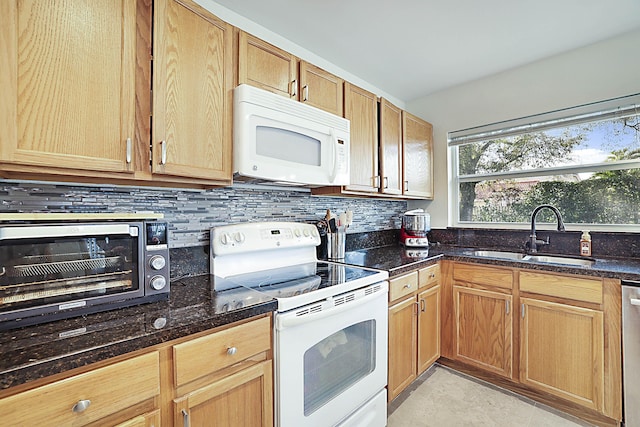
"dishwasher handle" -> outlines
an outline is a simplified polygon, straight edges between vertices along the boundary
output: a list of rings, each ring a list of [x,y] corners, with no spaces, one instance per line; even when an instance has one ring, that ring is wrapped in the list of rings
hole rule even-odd
[[[630,304],[636,306],[640,306],[640,299],[636,298],[630,298]]]

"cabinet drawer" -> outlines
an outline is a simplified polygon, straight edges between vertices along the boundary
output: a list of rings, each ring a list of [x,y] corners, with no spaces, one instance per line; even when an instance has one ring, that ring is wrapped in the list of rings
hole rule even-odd
[[[601,279],[593,279],[589,278],[565,276],[527,271],[520,271],[520,291],[533,293],[593,303],[602,304],[603,300],[603,285]]]
[[[269,316],[227,329],[173,346],[173,351],[175,367],[176,385],[180,386],[196,379],[237,363],[271,348],[271,324]]]
[[[468,282],[482,285],[509,289],[513,289],[513,274],[512,270],[493,267],[482,266],[473,264],[454,264],[453,275],[454,280]]]
[[[153,352],[97,369],[14,395],[0,400],[0,411],[3,419],[12,420],[22,425],[37,426],[37,425],[78,426],[97,421],[112,414],[117,413],[135,404],[160,394],[159,361],[158,352]],[[83,412],[74,412],[73,407],[81,401],[90,402]]]
[[[421,269],[418,273],[419,283],[419,287],[421,288],[426,286],[433,285],[438,283],[440,278],[440,268],[439,264],[437,264]]]
[[[391,279],[389,282],[389,296],[391,302],[406,295],[411,294],[417,290],[418,280],[418,273],[417,271],[402,276],[397,278]]]

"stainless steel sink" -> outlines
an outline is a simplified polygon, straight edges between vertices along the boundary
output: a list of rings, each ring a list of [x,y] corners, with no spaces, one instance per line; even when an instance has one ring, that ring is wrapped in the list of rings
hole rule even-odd
[[[590,267],[596,262],[590,259],[572,258],[559,256],[549,255],[527,255],[521,260],[535,262],[556,264],[576,266],[586,267]]]
[[[496,258],[500,259],[517,260],[522,260],[526,255],[522,253],[502,251],[482,250],[472,250],[467,252],[470,255],[479,257]]]
[[[528,255],[523,253],[504,251],[482,250],[470,250],[465,253],[472,256],[491,258],[529,262],[546,263],[553,264],[589,267],[593,265],[595,261],[591,259],[565,257],[556,255],[542,254]]]

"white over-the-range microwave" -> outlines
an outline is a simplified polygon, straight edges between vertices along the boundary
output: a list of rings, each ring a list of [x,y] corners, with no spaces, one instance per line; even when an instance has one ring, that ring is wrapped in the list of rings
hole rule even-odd
[[[294,100],[257,88],[244,84],[234,89],[234,180],[239,181],[264,180],[279,184],[311,186],[340,186],[349,184],[350,166],[349,154],[350,146],[350,122],[346,119]]]

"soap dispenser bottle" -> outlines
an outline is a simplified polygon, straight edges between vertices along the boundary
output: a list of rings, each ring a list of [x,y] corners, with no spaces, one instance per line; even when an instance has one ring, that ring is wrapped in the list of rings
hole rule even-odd
[[[580,255],[585,256],[591,256],[592,252],[591,245],[591,237],[589,233],[589,231],[583,231],[582,234],[580,242]]]

